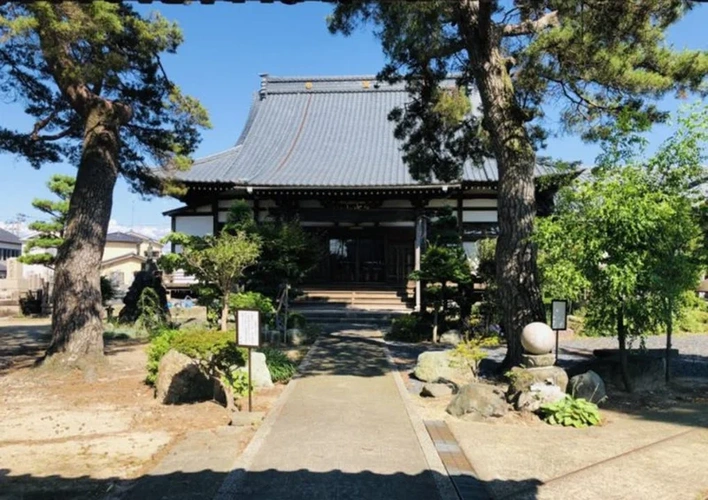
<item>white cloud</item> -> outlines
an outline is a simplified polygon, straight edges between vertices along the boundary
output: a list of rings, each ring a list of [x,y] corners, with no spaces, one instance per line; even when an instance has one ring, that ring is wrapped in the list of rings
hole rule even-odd
[[[155,225],[137,225],[131,226],[123,224],[112,218],[109,223],[108,232],[125,232],[132,231],[143,235],[155,240],[159,240],[170,232],[169,226]],[[33,235],[33,231],[29,230],[28,226],[29,222],[4,222],[0,221],[0,228],[4,229],[16,235],[23,239]]]
[[[155,240],[159,240],[170,232],[170,228],[168,226],[156,225],[137,225],[129,226],[120,223],[114,219],[110,219],[108,231],[111,232],[127,232],[131,231],[138,233]]]

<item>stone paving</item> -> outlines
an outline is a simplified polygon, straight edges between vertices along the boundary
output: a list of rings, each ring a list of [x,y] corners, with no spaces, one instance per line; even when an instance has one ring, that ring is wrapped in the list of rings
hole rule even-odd
[[[321,339],[310,355],[311,361],[283,404],[256,454],[244,470],[235,470],[216,498],[263,499],[379,499],[432,500],[440,498],[435,480],[424,455],[389,367],[381,342],[362,333],[344,330]]]

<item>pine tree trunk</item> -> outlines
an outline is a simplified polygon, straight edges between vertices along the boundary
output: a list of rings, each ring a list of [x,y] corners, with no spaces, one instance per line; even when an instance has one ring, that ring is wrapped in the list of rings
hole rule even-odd
[[[671,299],[668,299],[668,306],[666,326],[667,326],[667,337],[666,341],[665,362],[665,380],[667,384],[670,382],[671,376],[671,359],[672,337],[672,329],[673,325],[672,316],[672,303]]]
[[[633,392],[633,387],[628,366],[628,355],[626,347],[626,326],[624,322],[623,308],[621,303],[617,311],[617,329],[619,345],[620,367],[623,383],[627,392]]]
[[[72,366],[98,360],[103,357],[103,343],[102,300],[100,286],[100,268],[112,206],[113,190],[118,176],[119,127],[114,124],[104,103],[99,103],[88,113],[83,142],[83,148],[74,191],[71,197],[65,232],[65,239],[58,251],[54,277],[52,324],[52,339],[44,360]]]
[[[499,181],[497,204],[499,231],[496,247],[497,297],[503,331],[507,341],[507,352],[503,365],[505,369],[519,364],[523,350],[520,340],[522,328],[532,321],[545,321],[545,317],[537,273],[536,249],[530,238],[533,232],[535,212],[535,196],[534,173],[536,158],[531,141],[524,126],[526,119],[517,101],[511,79],[501,50],[499,36],[490,23],[485,22],[478,3],[460,0],[460,32],[466,42],[469,60],[484,112],[483,126],[488,133],[497,164]]]

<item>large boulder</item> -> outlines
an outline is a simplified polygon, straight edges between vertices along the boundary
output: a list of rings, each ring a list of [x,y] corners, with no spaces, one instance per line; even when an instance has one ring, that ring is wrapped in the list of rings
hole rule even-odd
[[[273,387],[272,379],[266,363],[266,359],[265,354],[257,352],[251,352],[252,370],[252,383],[254,388],[268,388]],[[248,364],[245,366],[238,369],[248,374]]]
[[[439,337],[439,343],[442,344],[456,346],[462,341],[462,337],[457,330],[448,330]]]
[[[419,396],[426,397],[438,398],[450,396],[453,394],[453,387],[447,384],[443,383],[426,383],[423,387]]]
[[[604,381],[596,372],[591,370],[587,372],[573,377],[569,381],[568,391],[574,398],[582,398],[588,401],[598,404],[605,400],[607,397]]]
[[[457,417],[468,415],[474,418],[499,417],[505,415],[509,409],[504,397],[503,391],[493,386],[480,383],[471,383],[460,388],[459,392],[452,400],[446,409],[447,413]]]
[[[160,362],[155,386],[157,399],[164,404],[172,404],[187,403],[213,399],[214,389],[213,383],[201,369],[195,360],[171,348],[163,357]]]
[[[430,351],[422,353],[418,356],[417,363],[414,372],[414,376],[418,379],[424,382],[436,382],[440,379],[444,379],[452,381],[458,384],[469,382],[474,378],[471,369],[453,358],[451,349],[445,351]]]
[[[535,412],[544,404],[557,402],[565,397],[565,392],[560,389],[557,385],[546,383],[536,383],[531,385],[528,391],[519,393],[514,403],[515,410],[524,411]]]
[[[568,374],[561,368],[554,365],[549,367],[544,367],[526,368],[516,367],[512,368],[509,378],[510,382],[507,394],[507,400],[512,401],[517,399],[520,393],[529,392],[533,384],[545,384],[558,386],[562,392],[565,392],[568,384]]]

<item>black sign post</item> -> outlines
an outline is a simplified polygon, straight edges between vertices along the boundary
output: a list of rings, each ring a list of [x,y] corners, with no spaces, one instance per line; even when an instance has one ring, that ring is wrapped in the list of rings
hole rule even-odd
[[[260,346],[261,333],[260,329],[261,323],[260,311],[249,309],[238,309],[236,312],[236,335],[237,345],[241,347],[246,347],[248,352],[248,394],[249,400],[248,411],[252,412],[252,363],[251,354],[252,348]]]
[[[559,330],[567,330],[567,301],[564,300],[552,299],[551,316],[551,327],[555,331],[556,337],[555,358],[558,362],[559,338]]]

